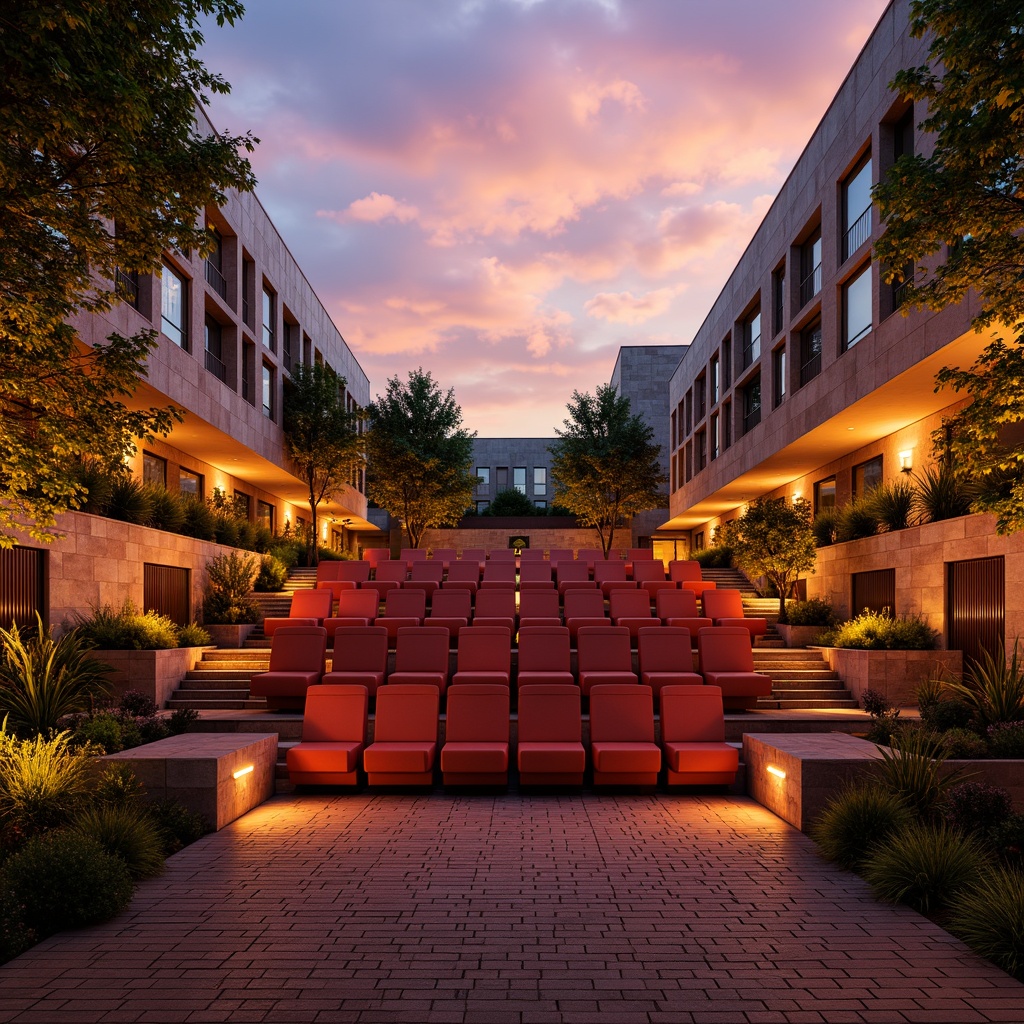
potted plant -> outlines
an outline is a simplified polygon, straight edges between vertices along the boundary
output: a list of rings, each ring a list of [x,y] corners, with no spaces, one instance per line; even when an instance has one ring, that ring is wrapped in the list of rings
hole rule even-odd
[[[254,556],[242,556],[236,551],[212,559],[206,566],[207,582],[204,594],[203,611],[204,626],[218,647],[238,647],[255,628],[261,616],[259,607],[250,595],[260,568],[260,561]]]
[[[776,627],[788,648],[801,648],[816,643],[823,631],[836,624],[836,617],[831,604],[827,599],[813,598],[805,601],[789,601],[786,606],[788,623],[777,622]]]

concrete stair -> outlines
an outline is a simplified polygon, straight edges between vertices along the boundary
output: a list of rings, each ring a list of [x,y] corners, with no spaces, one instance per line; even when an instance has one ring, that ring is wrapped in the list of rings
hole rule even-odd
[[[773,683],[772,696],[759,699],[758,708],[775,710],[828,709],[856,709],[860,706],[838,675],[830,669],[819,651],[800,649],[777,649],[757,647],[753,652],[755,670],[771,676]]]
[[[250,681],[253,675],[269,668],[269,647],[262,650],[242,649],[221,649],[204,652],[203,657],[193,670],[189,671],[167,702],[168,709],[191,708],[195,710],[219,710],[266,709],[264,698],[252,698],[249,694]]]

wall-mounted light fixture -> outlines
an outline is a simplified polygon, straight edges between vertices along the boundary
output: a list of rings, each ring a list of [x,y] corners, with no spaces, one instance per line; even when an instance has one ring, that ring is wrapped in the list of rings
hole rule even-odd
[[[253,772],[254,770],[254,765],[250,764],[234,772],[233,773],[233,778],[237,780]]]
[[[773,765],[766,766],[766,771],[770,774],[780,779],[785,779],[787,775],[785,771]]]
[[[903,451],[899,452],[900,471],[904,473],[910,473],[913,468],[913,449]]]

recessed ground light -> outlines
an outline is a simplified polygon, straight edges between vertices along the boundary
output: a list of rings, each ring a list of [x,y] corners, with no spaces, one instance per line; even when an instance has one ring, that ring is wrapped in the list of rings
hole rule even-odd
[[[769,765],[765,768],[767,772],[781,779],[786,779],[786,772],[783,770],[778,768],[773,765]]]
[[[249,765],[238,770],[233,773],[233,778],[236,780],[254,771],[254,765]]]

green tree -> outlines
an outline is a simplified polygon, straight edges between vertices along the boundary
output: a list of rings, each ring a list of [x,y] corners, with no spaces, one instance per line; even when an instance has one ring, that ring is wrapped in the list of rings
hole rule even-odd
[[[606,558],[612,542],[615,528],[642,511],[659,507],[667,503],[661,487],[667,481],[660,467],[660,446],[654,443],[654,431],[638,415],[631,413],[629,398],[619,395],[611,385],[600,385],[594,394],[575,392],[567,405],[570,415],[563,423],[564,429],[555,431],[560,439],[548,449],[552,457],[555,500],[576,516],[579,522],[596,529]]]
[[[56,514],[81,505],[88,493],[74,469],[87,453],[112,470],[134,451],[137,438],[169,431],[178,413],[172,409],[128,407],[156,335],[149,331],[127,338],[115,334],[92,349],[80,343],[70,320],[78,313],[102,312],[118,301],[115,271],[154,272],[165,249],[209,251],[211,238],[196,211],[223,202],[227,188],[250,190],[255,183],[242,150],[250,151],[256,141],[249,136],[221,137],[197,125],[196,106],[229,87],[194,55],[203,38],[198,27],[202,15],[230,23],[243,12],[236,0],[70,0],[60,3],[5,0],[0,21],[0,243],[0,546],[14,543],[10,530],[23,529],[39,540],[53,540]]]
[[[470,505],[477,478],[470,473],[474,435],[462,427],[462,413],[451,389],[444,393],[429,373],[420,368],[410,372],[405,384],[397,376],[388,379],[385,393],[367,407],[371,426],[366,438],[368,461],[368,496],[402,523],[411,547],[418,547],[425,528],[457,522]]]
[[[971,368],[946,367],[936,376],[937,388],[949,387],[973,400],[950,418],[936,441],[950,465],[968,466],[982,483],[974,507],[996,513],[1000,533],[1024,528],[1024,432],[1018,426],[1024,419],[1024,184],[1024,12],[1019,0],[911,0],[911,35],[930,37],[929,64],[899,72],[891,87],[928,111],[920,126],[935,144],[930,154],[902,155],[873,190],[886,228],[875,250],[888,280],[904,277],[904,267],[914,266],[906,286],[906,305],[939,310],[965,299],[972,290],[981,301],[973,325],[999,332]]]
[[[789,502],[783,498],[762,497],[751,502],[742,516],[729,525],[728,537],[736,564],[750,577],[765,577],[776,589],[779,596],[779,622],[787,623],[786,598],[802,572],[814,571],[816,553],[810,503],[800,499]]]
[[[359,412],[346,410],[343,396],[347,381],[332,369],[322,364],[306,365],[297,362],[285,387],[284,424],[286,448],[308,490],[311,519],[311,564],[318,564],[318,506],[333,498],[351,480],[353,471],[363,465],[362,436],[358,433]]]
[[[527,496],[515,488],[507,488],[497,492],[487,508],[486,515],[507,517],[518,516],[533,516],[537,514],[538,510]]]

